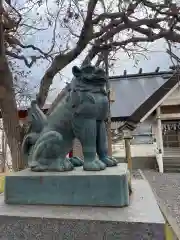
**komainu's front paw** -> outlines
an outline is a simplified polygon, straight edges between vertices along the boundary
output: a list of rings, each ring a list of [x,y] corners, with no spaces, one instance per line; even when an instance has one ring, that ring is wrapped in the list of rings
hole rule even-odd
[[[74,167],[68,159],[61,160],[60,158],[60,161],[57,161],[53,163],[49,166],[47,171],[62,172],[68,171],[72,171],[74,168]]]
[[[116,167],[118,164],[118,160],[117,162],[116,158],[113,157],[109,157],[114,163]]]
[[[45,165],[38,164],[35,166],[31,166],[31,171],[38,172],[43,172],[47,171],[48,167],[49,166]]]
[[[84,163],[80,158],[76,157],[73,157],[68,159],[74,167],[78,167],[83,166],[83,162]]]
[[[98,160],[95,160],[91,161],[87,161],[89,162],[84,161],[83,169],[86,171],[100,171],[105,169],[106,167],[106,166],[102,161]]]
[[[106,163],[107,168],[108,167],[118,166],[116,165],[118,164],[115,158],[107,156],[108,157],[105,157],[99,160],[101,160],[105,165]]]

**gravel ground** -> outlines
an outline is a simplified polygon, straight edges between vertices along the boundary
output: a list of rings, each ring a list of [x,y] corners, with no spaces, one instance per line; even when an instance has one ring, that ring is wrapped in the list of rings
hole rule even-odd
[[[143,173],[154,191],[155,191],[156,195],[160,198],[162,202],[166,207],[169,211],[168,211],[171,216],[176,222],[179,228],[180,228],[180,174],[178,173],[166,173],[162,174],[157,172],[151,171],[143,171]]]

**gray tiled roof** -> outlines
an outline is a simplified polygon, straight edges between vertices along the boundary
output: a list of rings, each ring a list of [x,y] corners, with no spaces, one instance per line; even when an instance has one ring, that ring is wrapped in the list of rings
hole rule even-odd
[[[112,103],[111,108],[111,117],[115,118],[124,117],[128,117],[132,115],[135,110],[139,107],[154,93],[165,83],[169,80],[168,79],[172,76],[172,74],[165,74],[159,75],[161,74],[153,75],[147,75],[143,76],[143,75],[129,77],[123,76],[125,77],[115,77],[110,79],[110,82],[111,88],[114,92],[115,96],[115,102]]]

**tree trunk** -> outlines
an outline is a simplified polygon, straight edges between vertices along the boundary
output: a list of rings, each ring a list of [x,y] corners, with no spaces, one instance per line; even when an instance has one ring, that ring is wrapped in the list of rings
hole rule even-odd
[[[7,149],[6,144],[5,133],[3,129],[2,130],[2,134],[1,138],[2,144],[2,158],[0,167],[1,173],[4,173],[5,172],[6,158]]]
[[[6,57],[1,57],[0,60],[0,106],[3,122],[4,129],[6,134],[9,147],[11,152],[12,160],[12,167],[14,171],[16,171],[24,168],[21,151],[21,128],[19,122],[17,107],[15,97],[15,93],[13,87],[13,77],[8,65],[8,63]]]
[[[16,171],[23,168],[24,165],[22,160],[21,147],[21,129],[20,127],[18,115],[16,102],[14,89],[13,86],[13,77],[10,69],[8,63],[5,53],[4,40],[4,36],[3,13],[3,4],[2,0],[0,0],[0,108],[3,121],[3,124],[4,128],[7,138],[9,147],[11,152],[12,162],[12,168]]]

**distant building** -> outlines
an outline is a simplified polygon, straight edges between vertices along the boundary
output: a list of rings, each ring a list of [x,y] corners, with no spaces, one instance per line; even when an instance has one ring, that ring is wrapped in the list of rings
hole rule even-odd
[[[157,161],[161,166],[163,172],[163,164],[165,169],[173,171],[173,167],[180,170],[180,160],[178,164],[178,154],[180,157],[180,88],[179,84],[180,76],[174,72],[170,71],[171,72],[157,72],[142,74],[144,73],[115,77],[111,77],[111,87],[114,92],[115,100],[112,104],[111,108],[112,124],[112,129],[114,129],[114,134],[113,155],[121,160],[125,157],[124,145],[124,141],[119,137],[120,133],[118,130],[121,125],[125,122],[133,123],[136,127],[132,133],[133,137],[131,144],[133,160],[133,168],[155,168]]]

